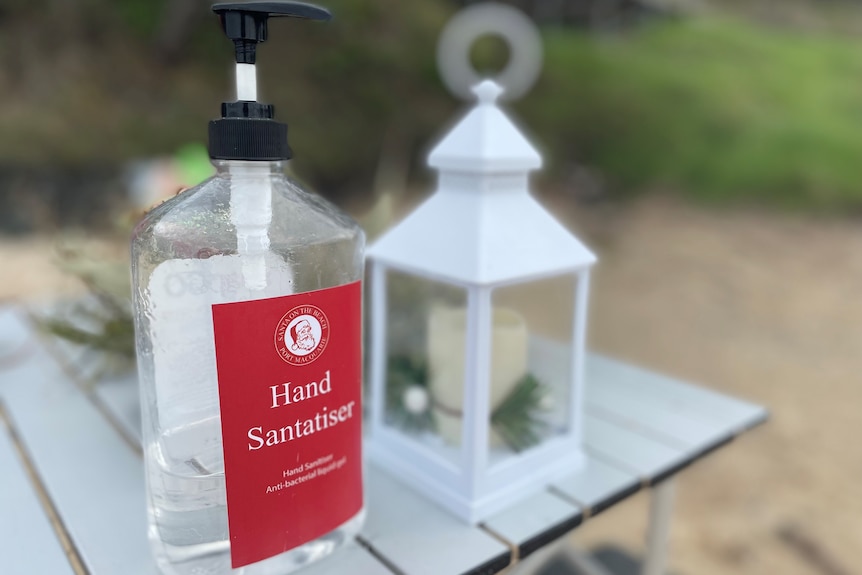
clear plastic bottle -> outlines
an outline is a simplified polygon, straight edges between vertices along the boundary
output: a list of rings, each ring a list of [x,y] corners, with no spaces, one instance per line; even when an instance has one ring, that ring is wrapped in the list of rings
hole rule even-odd
[[[133,294],[142,413],[150,541],[160,569],[168,575],[282,575],[328,554],[357,534],[363,521],[361,442],[361,287],[364,235],[356,223],[320,197],[305,191],[283,173],[289,154],[285,126],[274,121],[272,107],[257,103],[254,70],[255,46],[266,38],[266,21],[272,14],[326,20],[327,11],[301,3],[251,2],[215,6],[227,35],[236,43],[238,102],[223,105],[223,118],[210,124],[210,154],[218,171],[214,177],[153,209],[136,227],[132,240]]]
[[[133,280],[148,498],[149,536],[159,564],[165,573],[189,575],[240,573],[246,575],[283,574],[325,555],[359,532],[365,511],[361,511],[327,535],[281,555],[232,571],[231,566],[218,390],[210,313],[212,304],[251,300],[323,289],[358,281],[362,278],[364,235],[357,225],[324,200],[305,191],[284,176],[282,163],[219,161],[217,176],[155,208],[136,228],[132,244]],[[237,227],[232,221],[231,206],[237,202],[234,192],[246,184],[256,186],[262,176],[271,183],[271,221],[265,228],[269,246],[263,256],[266,281],[249,289],[249,280],[256,280],[254,264],[245,266],[238,245]]]

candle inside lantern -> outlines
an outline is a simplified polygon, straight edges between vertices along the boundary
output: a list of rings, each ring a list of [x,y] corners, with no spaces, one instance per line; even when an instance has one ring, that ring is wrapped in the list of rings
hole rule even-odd
[[[433,398],[433,407],[438,433],[448,444],[460,444],[463,415],[464,385],[468,384],[464,379],[466,359],[466,333],[467,315],[465,309],[439,306],[430,310],[427,337],[427,354],[429,365],[429,389]],[[518,383],[527,373],[528,331],[524,320],[515,310],[499,308],[493,311],[490,381],[490,411],[494,411],[513,390]],[[492,432],[493,445],[500,444]]]

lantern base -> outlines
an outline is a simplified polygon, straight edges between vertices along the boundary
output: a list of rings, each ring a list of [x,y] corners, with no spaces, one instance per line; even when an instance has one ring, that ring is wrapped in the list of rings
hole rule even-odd
[[[421,495],[433,501],[468,524],[475,525],[530,495],[545,490],[549,484],[575,472],[584,465],[585,457],[580,448],[571,446],[569,442],[560,441],[555,445],[539,449],[537,453],[525,454],[525,458],[536,460],[536,465],[519,466],[523,470],[516,478],[503,482],[494,489],[487,489],[477,497],[470,498],[457,488],[456,475],[453,470],[438,468],[439,474],[428,468],[427,462],[411,461],[412,457],[393,443],[400,444],[403,439],[384,432],[380,437],[370,437],[365,440],[365,452],[373,463]],[[564,451],[564,456],[559,456],[560,451]]]

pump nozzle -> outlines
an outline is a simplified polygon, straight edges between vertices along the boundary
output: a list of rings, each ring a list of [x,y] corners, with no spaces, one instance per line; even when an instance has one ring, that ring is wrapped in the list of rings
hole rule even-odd
[[[239,2],[214,4],[212,8],[214,12],[220,16],[223,29],[227,37],[234,41],[236,50],[236,62],[244,64],[256,64],[256,45],[267,40],[267,25],[269,17],[290,17],[323,21],[331,20],[331,13],[326,9],[310,4],[299,2],[277,1],[268,2]]]
[[[327,21],[331,19],[331,13],[324,8],[301,2],[281,1],[220,3],[212,6],[213,11],[219,16],[224,33],[235,44],[237,95],[237,101],[222,104],[222,119],[210,122],[210,157],[218,159],[235,159],[268,161],[290,159],[291,153],[287,143],[287,127],[274,121],[273,106],[257,102],[256,59],[257,44],[266,41],[268,33],[268,21],[270,17],[290,17],[310,20]]]
[[[331,19],[330,11],[308,3],[281,1],[270,1],[268,2],[244,2],[220,3],[212,6],[213,11],[220,16],[222,28],[226,36],[234,42],[235,48],[237,91],[237,100],[242,101],[253,101],[257,99],[256,80],[256,50],[258,44],[266,41],[268,33],[268,21],[270,17],[290,17],[313,20],[327,21]]]

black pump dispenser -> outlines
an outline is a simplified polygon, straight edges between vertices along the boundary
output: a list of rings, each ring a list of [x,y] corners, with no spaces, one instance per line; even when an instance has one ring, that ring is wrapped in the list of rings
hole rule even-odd
[[[299,2],[279,1],[263,2],[244,2],[220,3],[212,6],[213,11],[219,15],[225,35],[234,42],[237,67],[237,102],[222,103],[222,118],[209,123],[209,154],[212,159],[266,161],[287,160],[293,156],[287,142],[287,126],[274,120],[274,106],[257,102],[255,70],[257,45],[267,40],[269,18],[279,16],[325,21],[332,19],[329,10],[313,5]]]

